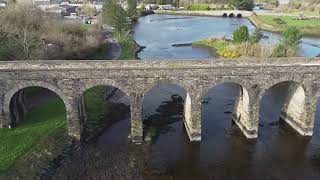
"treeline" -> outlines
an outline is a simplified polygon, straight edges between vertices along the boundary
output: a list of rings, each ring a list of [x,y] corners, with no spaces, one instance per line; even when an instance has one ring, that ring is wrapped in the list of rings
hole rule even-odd
[[[52,17],[31,5],[23,4],[11,4],[4,9],[0,10],[0,60],[26,60],[49,59],[88,59],[96,49],[98,49],[103,41],[101,30],[97,28],[92,28],[90,31],[82,27],[81,22],[73,22],[67,21],[60,17]]]

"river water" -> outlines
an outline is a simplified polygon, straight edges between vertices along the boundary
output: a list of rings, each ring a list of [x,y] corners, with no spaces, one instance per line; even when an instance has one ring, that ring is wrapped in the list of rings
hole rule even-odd
[[[144,50],[138,54],[138,57],[142,59],[211,59],[215,57],[215,55],[210,49],[189,46],[185,47],[174,47],[173,44],[178,44],[189,43],[210,37],[221,38],[225,36],[227,37],[231,37],[233,31],[242,25],[246,25],[251,32],[254,31],[255,27],[248,19],[242,18],[205,17],[191,16],[161,15],[159,14],[155,14],[139,18],[134,30],[134,39],[142,46],[147,46]],[[300,46],[299,56],[315,57],[315,56],[320,55],[320,38],[310,37],[304,37]],[[264,35],[269,38],[262,39],[260,43],[265,44],[274,44],[278,42],[281,34],[264,31]]]
[[[96,141],[92,142],[86,147],[68,163],[60,168],[54,179],[72,178],[79,179],[175,179],[183,180],[190,179],[222,179],[249,180],[253,179],[266,180],[283,180],[320,179],[320,113],[318,107],[313,137],[303,137],[299,135],[287,125],[278,119],[287,94],[288,83],[279,84],[268,90],[261,99],[259,130],[259,137],[255,140],[249,140],[244,137],[238,127],[232,123],[232,113],[235,100],[239,91],[239,86],[231,83],[225,83],[212,88],[204,99],[202,106],[202,141],[198,143],[191,143],[184,129],[182,113],[183,107],[183,101],[173,100],[171,95],[178,95],[185,99],[186,91],[175,85],[164,85],[151,89],[144,98],[143,106],[144,128],[145,143],[141,145],[132,145],[129,140],[130,132],[130,119],[126,118],[116,123],[105,131]],[[212,36],[216,37],[229,36],[240,24],[246,24],[250,30],[255,29],[248,20],[242,19],[199,17],[190,17],[162,15],[150,15],[152,16],[141,17],[135,29],[134,37],[140,45],[147,46],[138,56],[142,59],[210,59],[214,57],[214,53],[207,49],[187,47],[172,47],[171,44],[186,43]],[[319,39],[311,38],[304,38],[301,52],[307,56],[319,53]],[[311,48],[310,44],[316,44],[315,49]],[[279,37],[275,33],[269,33],[274,37]]]

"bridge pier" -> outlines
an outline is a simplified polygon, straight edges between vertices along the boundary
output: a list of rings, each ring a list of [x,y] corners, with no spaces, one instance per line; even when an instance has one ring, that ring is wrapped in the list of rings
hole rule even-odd
[[[233,120],[235,123],[240,129],[245,136],[245,137],[250,139],[255,138],[257,138],[258,134],[258,130],[259,112],[259,100],[254,100],[253,98],[250,102],[249,98],[249,94],[247,90],[241,86],[241,87],[238,98],[235,103],[235,107],[233,116],[235,116]]]
[[[143,141],[143,126],[142,115],[143,97],[141,94],[130,94],[131,110],[131,136],[132,142],[137,143],[142,143]]]
[[[299,87],[294,93],[290,99],[285,103],[283,110],[280,115],[280,118],[286,122],[288,124],[301,135],[304,136],[312,136],[315,118],[316,108],[317,99],[313,97],[302,97],[302,93]]]
[[[196,101],[197,100],[192,100],[189,94],[187,93],[184,106],[184,125],[186,129],[186,131],[189,137],[190,141],[201,141],[201,102],[200,100]]]
[[[67,100],[71,103],[66,104],[66,112],[67,120],[68,132],[69,136],[70,136],[80,141],[83,130],[83,123],[84,119],[82,106],[82,97],[74,97],[70,96],[73,97]]]

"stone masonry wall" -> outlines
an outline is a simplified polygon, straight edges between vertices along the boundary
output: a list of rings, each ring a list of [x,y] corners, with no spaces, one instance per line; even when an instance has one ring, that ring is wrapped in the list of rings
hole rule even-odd
[[[305,94],[305,106],[303,116],[297,119],[303,126],[298,130],[307,131],[313,128],[316,99],[320,94],[320,58],[290,58],[286,59],[229,59],[206,61],[197,60],[191,61],[78,61],[34,61],[12,62],[0,62],[0,107],[1,111],[0,118],[0,127],[9,127],[12,122],[10,116],[10,102],[15,93],[26,87],[37,86],[49,89],[61,97],[66,105],[69,134],[79,139],[81,139],[82,127],[86,117],[83,111],[83,93],[89,88],[100,85],[114,86],[122,91],[129,97],[131,105],[131,137],[134,142],[141,142],[143,138],[142,105],[144,95],[155,86],[168,83],[178,85],[184,88],[188,95],[185,123],[190,140],[201,141],[201,110],[202,100],[206,95],[210,88],[225,82],[231,82],[240,85],[243,90],[235,111],[242,114],[237,124],[248,138],[257,138],[260,100],[264,92],[275,84],[285,81],[292,81],[302,86]]]

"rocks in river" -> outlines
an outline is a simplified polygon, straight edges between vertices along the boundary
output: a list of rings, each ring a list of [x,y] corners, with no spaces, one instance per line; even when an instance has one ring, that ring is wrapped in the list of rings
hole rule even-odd
[[[231,114],[233,112],[231,111],[224,111],[225,114]]]
[[[192,43],[183,43],[179,44],[172,44],[173,47],[181,47],[192,46]]]

